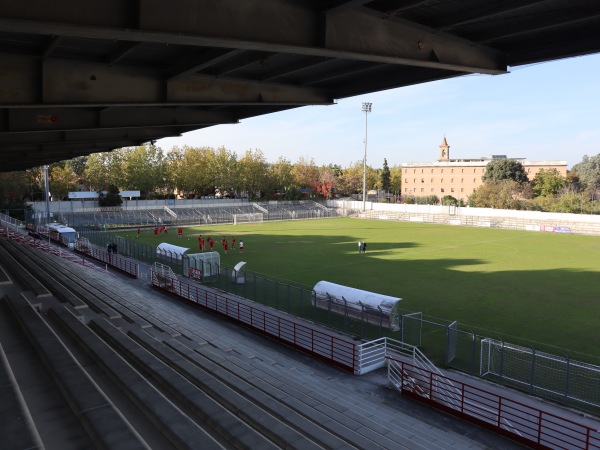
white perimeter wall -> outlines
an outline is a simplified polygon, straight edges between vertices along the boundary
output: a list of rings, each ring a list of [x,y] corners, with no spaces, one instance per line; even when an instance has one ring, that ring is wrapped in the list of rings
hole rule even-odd
[[[557,224],[565,222],[572,222],[600,224],[600,215],[561,213],[495,209],[489,208],[455,207],[432,205],[398,204],[365,202],[365,211],[382,212],[391,212],[421,214],[451,214],[460,216],[483,217],[490,218],[494,217],[503,218],[509,217],[513,218],[529,220],[537,222],[556,222]],[[347,211],[358,212],[363,210],[363,201],[352,201],[330,200],[324,204],[329,207],[345,209]]]

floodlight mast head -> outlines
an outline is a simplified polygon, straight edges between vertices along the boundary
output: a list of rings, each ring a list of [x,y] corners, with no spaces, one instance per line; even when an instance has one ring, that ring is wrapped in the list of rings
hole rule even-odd
[[[365,131],[364,148],[363,171],[363,212],[366,208],[366,165],[367,143],[367,121],[368,115],[371,111],[372,103],[368,102],[362,102],[362,112],[365,112]]]

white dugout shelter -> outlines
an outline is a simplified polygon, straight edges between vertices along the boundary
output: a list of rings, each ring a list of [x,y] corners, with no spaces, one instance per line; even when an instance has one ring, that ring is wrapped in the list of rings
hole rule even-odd
[[[207,277],[215,276],[219,275],[220,269],[220,256],[219,252],[203,252],[205,253],[200,253],[185,255],[183,262],[183,272],[187,277],[203,280]]]
[[[156,250],[158,258],[166,259],[170,259],[182,260],[185,252],[189,250],[189,248],[181,247],[172,244],[166,243],[162,243],[157,246],[157,250]]]
[[[384,324],[394,331],[399,330],[399,320],[400,314],[398,310],[399,302],[403,299],[362,290],[325,281],[319,281],[314,287],[315,297],[314,301],[316,307],[323,309],[328,309],[339,314],[347,313],[355,317],[367,316],[369,322],[369,317],[374,318],[382,318]]]

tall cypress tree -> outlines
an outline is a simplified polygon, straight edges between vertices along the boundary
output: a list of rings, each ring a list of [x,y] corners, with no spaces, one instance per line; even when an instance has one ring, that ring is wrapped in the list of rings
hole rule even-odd
[[[390,171],[388,166],[387,159],[384,158],[383,168],[381,174],[381,185],[383,190],[387,192],[390,190],[391,182],[391,178]]]

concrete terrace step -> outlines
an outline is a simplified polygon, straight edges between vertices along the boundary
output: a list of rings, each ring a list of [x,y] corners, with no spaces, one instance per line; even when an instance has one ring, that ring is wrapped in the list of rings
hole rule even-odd
[[[102,393],[79,364],[75,361],[70,353],[38,314],[25,299],[8,298],[8,304],[16,318],[38,352],[49,372],[93,442],[98,443],[106,448],[117,449],[138,449],[146,446],[133,431],[129,425]]]
[[[42,449],[43,447],[32,419],[22,399],[18,384],[15,380],[5,355],[2,345],[0,345],[0,400],[0,417],[13,417],[19,420],[10,421],[4,420],[0,421],[0,436],[2,436],[2,447],[9,449]]]
[[[286,406],[281,400],[262,395],[243,379],[238,377],[233,377],[216,364],[201,365],[168,347],[175,346],[184,347],[178,341],[170,340],[170,346],[161,345],[145,334],[131,330],[128,334],[172,367],[176,367],[184,376],[196,384],[202,383],[201,388],[206,391],[221,404],[226,404],[230,410],[243,410],[248,420],[254,420],[249,413],[257,408],[247,405],[259,405],[261,411],[266,412],[271,416],[270,424],[281,422],[291,429],[308,436],[322,446],[328,448],[341,448],[348,445],[360,448],[379,448],[374,443],[358,436],[353,436],[353,430],[337,430],[345,436],[341,437],[325,429],[322,425],[310,420]]]
[[[351,408],[339,404],[334,398],[318,396],[313,390],[323,382],[320,376],[311,376],[306,386],[290,380],[290,373],[270,366],[267,370],[257,369],[251,365],[236,360],[235,356],[224,360],[215,350],[208,347],[197,349],[192,354],[178,342],[170,340],[167,344],[200,366],[211,367],[211,371],[220,377],[229,379],[230,385],[237,386],[246,382],[262,394],[251,394],[261,398],[268,397],[278,399],[301,414],[333,433],[339,433],[348,439],[348,430],[372,442],[366,447],[426,449],[447,449],[447,443],[440,445],[439,439],[427,436],[431,430],[420,427],[408,426],[400,420],[388,428],[380,423],[377,417],[371,418],[356,412],[356,398]],[[232,374],[234,378],[223,375],[226,373]],[[347,394],[335,393],[344,398]],[[253,389],[245,389],[249,393],[253,393]],[[268,372],[277,375],[269,377]],[[361,408],[366,402],[360,401]]]
[[[7,261],[9,265],[7,268],[13,276],[19,280],[22,284],[26,286],[38,297],[46,297],[51,295],[49,291],[38,280],[21,262],[19,257],[21,253],[14,248],[16,244],[11,241],[4,239],[0,239],[0,252],[2,252],[2,260]]]
[[[417,435],[426,436],[426,446],[433,448],[447,448],[449,442],[461,448],[483,448],[477,443],[458,434],[436,428],[408,415],[386,407],[380,403],[371,401],[372,396],[361,398],[359,393],[342,389],[347,383],[344,378],[353,378],[352,382],[356,383],[355,376],[336,370],[332,370],[336,375],[332,381],[328,374],[317,374],[311,367],[305,367],[300,363],[293,365],[295,361],[291,361],[287,369],[280,364],[286,364],[285,358],[281,355],[276,364],[265,363],[258,358],[246,358],[238,354],[224,354],[216,349],[206,346],[194,350],[213,362],[233,371],[246,380],[249,373],[259,383],[266,383],[284,390],[293,397],[313,401],[321,405],[336,405],[336,410],[343,410],[345,415],[361,423],[368,423],[381,434],[396,433],[406,436],[413,436],[414,442],[410,444],[414,446],[420,439]],[[182,352],[187,351],[171,340],[166,343]],[[356,408],[357,402],[362,406]]]
[[[320,448],[304,436],[278,421],[256,405],[246,401],[224,385],[213,386],[216,381],[213,374],[204,372],[194,385],[179,372],[179,364],[186,361],[178,354],[176,360],[171,360],[166,364],[129,337],[113,327],[105,321],[92,321],[91,326],[123,354],[140,370],[160,386],[168,390],[187,411],[204,423],[208,424],[224,438],[229,439],[231,444],[237,446],[241,445],[246,448],[280,448],[315,449]],[[156,350],[156,346],[162,345],[154,339],[148,336],[151,349]],[[215,391],[219,391],[219,398],[214,398]],[[144,332],[138,329],[138,335]],[[129,334],[136,333],[130,329]],[[222,400],[228,399],[229,403]]]
[[[203,443],[203,448],[216,450],[225,448],[214,440],[212,436],[200,427],[185,414],[176,407],[150,384],[146,380],[140,373],[135,370],[116,353],[88,327],[63,307],[58,305],[50,308],[48,314],[55,323],[62,327],[75,337],[81,348],[91,355],[113,381],[150,420],[177,448],[193,449],[199,441]]]

